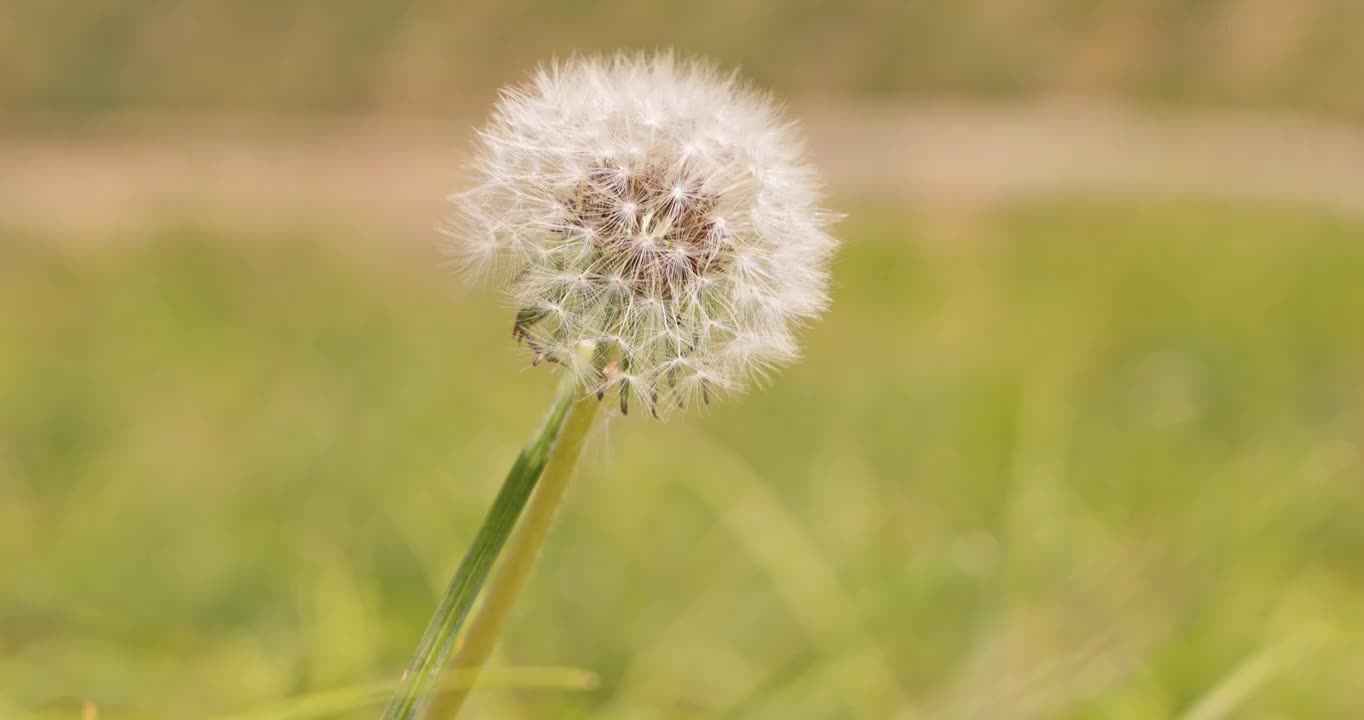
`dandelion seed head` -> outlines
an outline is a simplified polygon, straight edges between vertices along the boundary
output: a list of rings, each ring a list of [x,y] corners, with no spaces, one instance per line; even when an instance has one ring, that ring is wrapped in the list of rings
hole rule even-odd
[[[543,66],[526,85],[504,91],[486,128],[480,132],[475,186],[453,197],[459,212],[448,233],[451,248],[473,268],[504,270],[508,294],[518,309],[513,335],[529,347],[535,362],[551,360],[578,375],[591,392],[618,391],[622,411],[636,405],[657,416],[692,402],[739,391],[799,355],[793,333],[827,305],[828,261],[837,244],[828,231],[836,216],[818,207],[823,197],[815,173],[804,160],[801,139],[768,98],[710,66],[665,55],[575,59]],[[579,359],[572,349],[587,342],[601,349],[590,362]]]

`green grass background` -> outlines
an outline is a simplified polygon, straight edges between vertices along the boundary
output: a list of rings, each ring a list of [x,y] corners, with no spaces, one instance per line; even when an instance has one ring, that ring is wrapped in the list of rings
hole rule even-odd
[[[1353,718],[1364,712],[1364,224],[1309,212],[1174,200],[1070,198],[948,218],[908,210],[856,209],[843,227],[832,312],[805,334],[808,356],[761,391],[667,423],[617,417],[598,436],[501,647],[498,664],[575,667],[598,674],[595,690],[484,690],[474,718]],[[267,717],[275,702],[391,678],[402,666],[505,470],[553,391],[552,373],[530,367],[509,337],[510,316],[493,290],[466,287],[425,248],[389,245],[361,230],[312,225],[248,232],[188,223],[100,243],[65,243],[37,231],[5,230],[0,257],[0,717],[74,718],[83,699],[98,703],[101,718]],[[339,717],[373,717],[376,707],[357,707]]]

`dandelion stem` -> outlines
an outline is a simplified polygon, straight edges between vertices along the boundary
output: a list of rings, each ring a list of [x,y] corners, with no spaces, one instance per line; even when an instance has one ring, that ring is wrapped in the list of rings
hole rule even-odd
[[[398,690],[383,717],[387,720],[415,720],[422,717],[434,694],[441,686],[441,672],[455,645],[463,624],[547,466],[565,465],[557,460],[566,455],[575,461],[584,437],[574,437],[568,449],[560,440],[567,437],[566,428],[586,424],[589,428],[595,413],[595,399],[590,413],[584,409],[584,391],[573,373],[565,372],[550,410],[537,431],[518,456],[430,622],[407,669],[400,680]],[[565,476],[571,472],[572,460],[562,472]],[[576,430],[577,435],[585,436],[586,430]]]
[[[478,611],[469,625],[454,659],[452,668],[472,681],[451,689],[436,699],[432,714],[436,718],[456,718],[495,645],[505,621],[539,553],[561,503],[583,447],[599,414],[600,401],[585,393],[574,404],[550,455],[547,465],[505,553],[488,585]]]

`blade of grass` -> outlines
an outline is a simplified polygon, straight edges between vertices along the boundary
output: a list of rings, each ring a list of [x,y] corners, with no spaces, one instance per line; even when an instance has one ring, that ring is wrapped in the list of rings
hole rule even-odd
[[[439,683],[441,672],[453,649],[464,621],[478,596],[498,556],[514,528],[544,469],[571,409],[583,393],[573,373],[565,371],[550,410],[538,430],[517,457],[474,540],[459,566],[399,683],[398,690],[383,716],[385,720],[414,720],[421,717]]]
[[[1276,674],[1289,665],[1307,644],[1305,637],[1297,637],[1263,649],[1247,658],[1196,702],[1190,710],[1182,716],[1183,720],[1220,720],[1237,714],[1254,692],[1270,682]]]
[[[599,414],[600,402],[592,396],[582,396],[574,405],[554,447],[539,483],[526,507],[523,520],[517,528],[504,557],[488,585],[484,598],[461,643],[453,663],[455,671],[470,676],[471,682],[441,694],[432,707],[434,718],[456,718],[501,633],[501,629],[540,551],[576,467],[578,458]]]
[[[238,714],[220,716],[215,720],[305,720],[341,714],[381,701],[398,687],[397,681],[387,681],[334,689],[294,698],[274,706],[261,708]],[[477,679],[481,688],[490,686],[508,689],[545,689],[583,691],[596,687],[597,675],[581,669],[553,667],[509,667],[488,669]],[[455,671],[443,674],[436,686],[437,690],[446,691],[471,685],[476,678],[468,672]]]

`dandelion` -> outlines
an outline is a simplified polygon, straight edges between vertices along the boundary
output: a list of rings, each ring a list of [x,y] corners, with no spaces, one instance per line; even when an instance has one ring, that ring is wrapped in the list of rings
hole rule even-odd
[[[451,655],[464,681],[441,696],[447,716],[458,712],[543,541],[581,449],[608,393],[623,415],[640,406],[657,418],[672,410],[740,391],[798,356],[795,331],[826,308],[829,259],[837,243],[827,231],[835,216],[820,208],[821,190],[794,127],[783,119],[770,99],[704,63],[638,55],[569,60],[544,67],[525,86],[504,91],[478,146],[475,186],[453,197],[459,213],[447,231],[449,248],[475,272],[501,276],[513,305],[512,336],[529,349],[532,364],[553,363],[565,369],[557,397],[548,415],[513,467],[434,615],[385,718],[419,718],[443,685],[439,676]],[[465,628],[474,600],[482,600],[478,613]]]
[[[540,69],[528,86],[505,92],[479,145],[476,186],[454,197],[459,213],[449,232],[450,249],[473,268],[503,272],[516,312],[511,335],[530,349],[533,363],[559,362],[596,396],[616,393],[623,414],[636,402],[655,414],[737,390],[798,355],[792,331],[826,307],[827,262],[836,243],[826,230],[834,216],[819,208],[820,188],[791,125],[781,120],[771,101],[705,64],[681,62],[666,56],[574,60]],[[588,342],[596,348],[592,356],[580,360],[576,350]]]

